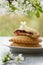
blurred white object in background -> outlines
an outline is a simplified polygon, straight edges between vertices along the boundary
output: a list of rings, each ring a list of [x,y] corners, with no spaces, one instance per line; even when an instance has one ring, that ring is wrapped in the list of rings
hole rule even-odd
[[[0,0],[0,3],[2,3],[6,1],[7,0]]]
[[[0,8],[0,15],[3,15],[8,12],[8,9],[6,8]]]
[[[42,9],[43,7],[43,0],[40,0],[41,4]]]
[[[7,6],[8,2],[7,0],[0,0],[0,15],[4,15],[5,14],[9,11],[9,7]]]

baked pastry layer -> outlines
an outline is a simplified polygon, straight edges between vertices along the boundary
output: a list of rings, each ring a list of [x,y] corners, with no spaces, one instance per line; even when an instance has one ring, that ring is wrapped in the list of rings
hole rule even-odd
[[[22,43],[28,44],[32,44],[30,45],[34,44],[37,44],[42,41],[40,40],[42,39],[33,39],[29,37],[25,36],[15,36],[15,37],[9,40],[9,41],[17,43],[21,43],[24,44]]]
[[[22,47],[41,47],[41,45],[39,44],[31,45],[27,44],[23,43],[25,44],[19,43],[21,44],[17,43],[12,43],[11,46],[15,46]]]
[[[26,28],[20,29],[15,30],[14,33],[16,36],[26,36],[34,38],[36,38],[40,37],[40,34],[34,29],[27,27]]]

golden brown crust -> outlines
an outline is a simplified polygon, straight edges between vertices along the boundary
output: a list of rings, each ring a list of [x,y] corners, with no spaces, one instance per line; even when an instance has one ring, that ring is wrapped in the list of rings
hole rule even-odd
[[[11,46],[17,46],[20,47],[18,46],[23,47],[41,47],[41,45],[39,43],[43,40],[39,39],[40,35],[36,30],[29,27],[24,28],[20,29],[20,28],[15,30],[14,33],[15,37],[12,38],[8,41],[12,42]]]
[[[23,43],[25,44],[19,43],[21,44],[17,43],[12,43],[11,46],[15,46],[22,47],[41,47],[41,45],[39,44],[31,45],[27,44]]]
[[[20,31],[25,31],[25,32],[14,33],[16,36],[28,36],[28,37],[37,38],[40,37],[40,35],[39,32],[37,32],[36,30],[29,27],[23,28],[22,29],[18,29],[14,31],[20,30]],[[30,34],[31,32],[32,34]],[[25,33],[26,32],[26,33]]]
[[[42,41],[40,40],[42,39],[33,39],[29,37],[25,36],[15,36],[15,37],[9,40],[9,41],[17,43],[21,43],[24,44],[22,43],[29,44],[36,44]]]

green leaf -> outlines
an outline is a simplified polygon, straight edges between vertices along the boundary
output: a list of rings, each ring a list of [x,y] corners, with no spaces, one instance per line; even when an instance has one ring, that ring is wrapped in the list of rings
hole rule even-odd
[[[34,15],[34,12],[30,11],[27,11],[28,16],[30,17]]]
[[[14,11],[17,9],[17,8],[12,5],[9,5],[9,6],[13,12]]]
[[[9,52],[2,60],[5,63],[10,60],[11,57],[10,56]],[[9,59],[8,59],[9,58]]]
[[[39,6],[40,6],[40,3],[37,3],[34,5]]]
[[[37,17],[40,17],[40,14],[38,10],[35,14]]]
[[[41,7],[39,7],[38,10],[43,13],[43,11]]]
[[[7,57],[3,57],[5,58],[1,60],[4,62],[7,62],[8,61]]]
[[[35,4],[37,9],[41,12],[43,12],[42,7],[41,8],[40,3],[37,3]]]
[[[26,0],[24,0],[23,4],[26,4]]]
[[[8,59],[10,56],[10,54],[7,54]]]

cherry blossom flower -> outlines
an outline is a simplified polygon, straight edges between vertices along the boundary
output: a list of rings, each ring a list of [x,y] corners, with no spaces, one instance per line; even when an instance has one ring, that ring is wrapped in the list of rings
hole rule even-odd
[[[21,29],[22,28],[27,27],[26,24],[26,22],[25,21],[21,21],[21,24],[19,28]]]
[[[22,54],[19,54],[19,55],[15,57],[15,62],[21,63],[19,62],[24,61],[24,56],[23,58]]]

